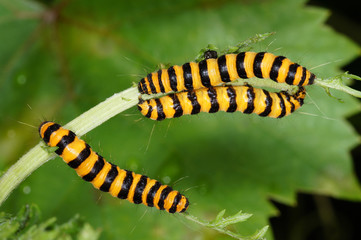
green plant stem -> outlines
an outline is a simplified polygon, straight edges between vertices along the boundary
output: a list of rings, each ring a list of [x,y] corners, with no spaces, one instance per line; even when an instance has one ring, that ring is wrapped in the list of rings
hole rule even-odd
[[[265,88],[263,87],[275,89],[282,91],[287,91],[291,93],[295,93],[298,89],[298,87],[296,86],[289,85],[285,83],[278,83],[274,81],[267,79],[255,78],[252,78],[248,79],[239,79],[230,83],[226,84],[227,85],[237,86],[240,85],[240,86],[248,84],[254,87],[260,87]]]
[[[315,84],[323,87],[327,89],[330,88],[342,91],[351,95],[358,98],[361,98],[361,92],[351,88],[344,84],[336,78],[334,79],[327,79],[323,80],[321,79],[317,79],[315,80]]]
[[[251,236],[249,236],[245,237],[231,231],[223,227],[220,227],[213,223],[201,220],[196,217],[189,214],[182,214],[185,218],[202,226],[210,228],[219,232],[227,235],[233,238],[240,240],[256,240],[263,239],[263,237],[267,231],[268,230],[268,226],[266,226]],[[249,218],[251,214],[244,214],[245,216],[243,221],[243,219],[238,221],[239,222],[245,221]],[[226,225],[226,226],[235,223],[233,222],[231,223],[222,223]]]
[[[0,182],[0,205],[6,200],[9,195],[23,180],[35,170],[39,167],[46,162],[51,159],[51,156],[42,148],[40,143],[39,143],[27,153],[20,158],[15,164],[11,166],[5,174],[1,177]]]
[[[213,229],[217,231],[225,234],[233,238],[241,240],[245,240],[245,238],[243,238],[238,235],[237,234],[230,231],[229,230],[214,226],[212,226],[212,230]],[[185,218],[198,224],[205,227],[209,227],[209,225],[208,223],[201,220],[194,216],[190,215],[184,215]]]
[[[83,135],[109,119],[123,111],[137,104],[138,100],[138,91],[135,86],[119,93],[115,94],[78,117],[64,126],[65,128],[69,128],[79,136]],[[45,145],[42,141],[29,151],[29,152],[24,155],[13,165],[7,171],[0,179],[0,206],[8,197],[13,190],[28,176],[39,167],[56,156],[54,153],[50,153],[43,148]]]
[[[138,99],[139,93],[136,87],[132,87],[117,94],[115,94],[99,104],[89,110],[73,120],[64,126],[65,128],[72,129],[77,135],[81,136],[98,126],[109,119],[122,112],[134,106],[138,103]]]

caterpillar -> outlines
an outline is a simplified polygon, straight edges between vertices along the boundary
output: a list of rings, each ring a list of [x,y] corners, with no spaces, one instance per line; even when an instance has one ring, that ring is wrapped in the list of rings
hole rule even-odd
[[[196,114],[200,112],[207,112],[212,113],[220,111],[232,112],[239,111],[247,114],[254,113],[264,117],[280,118],[290,114],[303,105],[303,101],[306,94],[305,90],[302,86],[295,95],[291,95],[284,91],[277,93],[271,92],[261,89],[248,86],[220,86],[216,87],[204,88],[171,94],[158,98],[146,100],[139,98],[138,108],[145,117],[155,120],[163,120],[167,118],[174,118],[189,114]]]
[[[90,146],[76,136],[74,132],[63,128],[58,124],[53,122],[45,121],[40,125],[39,130],[40,136],[48,146],[54,147],[57,146],[58,148],[55,152],[71,167],[76,171],[79,176],[86,181],[91,182],[95,188],[105,192],[109,192],[112,196],[127,200],[133,203],[138,204],[142,203],[147,206],[152,207],[154,206],[161,210],[165,210],[170,213],[183,212],[187,210],[189,203],[188,199],[177,191],[166,185],[161,184],[159,181],[151,179],[146,176],[134,173],[134,172],[122,169],[115,165],[106,161],[104,158],[92,150]]]
[[[181,66],[175,65],[167,69],[160,69],[159,71],[148,74],[145,78],[142,78],[138,84],[138,89],[141,94],[153,94],[160,93],[177,92],[185,90],[195,90],[201,88],[208,88],[212,86],[216,86],[222,83],[233,81],[240,78],[245,79],[254,77],[263,78],[269,78],[277,82],[292,85],[304,86],[314,84],[315,75],[305,68],[283,56],[278,56],[265,52],[242,52],[238,54],[229,54],[223,55],[218,58],[214,57],[215,54],[211,52],[210,56],[205,55],[205,59],[198,63],[192,62],[186,63]]]

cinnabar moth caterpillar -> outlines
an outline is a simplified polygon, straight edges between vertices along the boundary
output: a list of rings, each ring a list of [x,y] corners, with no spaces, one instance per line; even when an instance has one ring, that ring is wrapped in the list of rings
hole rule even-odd
[[[158,98],[146,100],[140,99],[138,104],[138,108],[144,116],[154,120],[162,120],[166,118],[174,118],[189,114],[196,114],[200,112],[207,112],[212,113],[220,111],[232,112],[239,111],[249,114],[254,113],[264,117],[280,118],[290,114],[303,105],[303,101],[306,93],[302,86],[296,94],[291,95],[284,91],[277,93],[271,92],[261,89],[248,86],[222,86],[218,87],[203,88],[195,90],[171,94]]]
[[[239,79],[245,79],[254,77],[263,78],[269,78],[277,82],[292,85],[304,86],[314,84],[315,75],[300,65],[291,61],[287,58],[282,56],[276,56],[270,53],[262,52],[257,53],[253,52],[242,52],[238,54],[229,54],[223,55],[218,58],[208,57],[198,63],[192,62],[186,63],[181,66],[175,65],[167,69],[160,69],[159,71],[148,74],[145,78],[141,79],[138,85],[138,89],[141,94],[153,94],[160,93],[177,92],[185,90],[195,90],[201,88],[207,88],[216,86],[222,83],[233,81]]]
[[[55,151],[70,167],[74,168],[78,175],[86,181],[91,182],[95,188],[105,192],[109,192],[112,196],[127,200],[133,203],[138,204],[142,203],[147,206],[152,207],[154,206],[161,210],[165,210],[170,213],[183,212],[187,210],[189,203],[186,197],[170,187],[162,184],[156,180],[152,180],[146,176],[134,173],[134,172],[122,169],[115,165],[106,161],[104,158],[92,150],[90,146],[76,136],[74,132],[63,128],[58,124],[46,121],[41,124],[39,128],[39,132],[41,137],[47,145],[53,147],[57,146],[59,148]]]

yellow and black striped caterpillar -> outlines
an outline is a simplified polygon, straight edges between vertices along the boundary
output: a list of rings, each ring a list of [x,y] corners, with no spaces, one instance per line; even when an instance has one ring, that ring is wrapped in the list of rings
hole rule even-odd
[[[133,203],[138,204],[142,203],[147,206],[152,207],[154,206],[161,210],[165,210],[170,213],[183,212],[187,210],[189,203],[186,197],[170,187],[162,184],[156,180],[153,180],[143,175],[137,174],[131,171],[121,169],[117,166],[108,162],[101,156],[92,150],[90,146],[80,139],[71,131],[63,128],[58,124],[46,121],[41,124],[39,128],[39,132],[41,137],[47,145],[53,147],[57,146],[59,148],[55,151],[70,167],[74,168],[78,175],[86,181],[91,182],[95,188],[105,192],[109,192],[112,196],[127,200]]]
[[[140,99],[137,107],[144,116],[154,120],[162,120],[168,118],[174,118],[189,114],[196,114],[200,112],[207,112],[212,113],[220,111],[232,112],[239,111],[249,114],[254,112],[260,116],[266,116],[274,118],[280,118],[290,114],[303,105],[303,101],[306,93],[302,86],[296,94],[291,95],[283,91],[278,93],[270,92],[262,89],[254,88],[250,86],[221,86],[217,87],[203,88],[168,95],[158,98],[146,100]]]
[[[229,54],[223,55],[218,58],[211,56],[197,63],[193,62],[186,63],[181,66],[176,65],[166,69],[160,69],[159,71],[148,74],[145,78],[141,79],[138,85],[138,89],[141,94],[150,94],[174,92],[189,90],[195,90],[201,88],[207,88],[216,86],[222,83],[230,82],[240,78],[245,79],[254,77],[263,78],[269,78],[277,82],[292,85],[304,86],[314,84],[315,75],[300,65],[291,61],[287,58],[282,56],[276,56],[270,53],[262,52],[257,53],[253,52],[242,52],[238,54]]]

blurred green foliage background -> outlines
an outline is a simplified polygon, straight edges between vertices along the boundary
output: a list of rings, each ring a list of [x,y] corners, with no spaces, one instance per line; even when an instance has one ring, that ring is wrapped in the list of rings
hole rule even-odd
[[[40,140],[36,129],[20,123],[37,126],[45,119],[64,124],[115,93],[127,89],[162,63],[179,64],[193,60],[201,48],[211,43],[222,49],[235,44],[258,33],[273,32],[277,34],[254,46],[254,51],[268,51],[278,55],[284,55],[310,69],[319,77],[324,78],[340,73],[340,68],[360,54],[360,47],[324,24],[329,12],[322,8],[305,6],[305,0],[262,0],[250,1],[214,0],[102,1],[66,0],[60,1],[0,0],[0,168],[4,171]],[[93,148],[108,160],[122,167],[160,180],[185,194],[191,201],[189,213],[204,218],[214,218],[224,207],[230,215],[242,210],[255,214],[250,220],[232,229],[247,235],[268,224],[268,218],[278,213],[268,200],[273,199],[289,204],[294,204],[296,191],[325,194],[339,198],[360,201],[361,193],[352,170],[349,150],[359,142],[359,136],[344,118],[360,111],[360,103],[350,96],[333,91],[344,103],[331,98],[318,86],[310,86],[304,107],[285,119],[272,119],[238,113],[202,114],[157,122],[143,118],[135,107],[110,120],[83,137]],[[101,239],[229,239],[225,236],[190,223],[180,216],[169,214],[142,206],[137,206],[102,193],[80,179],[59,157],[40,168],[25,180],[12,194],[0,209],[15,214],[25,203],[37,203],[45,219],[55,216],[60,223],[79,213],[94,227],[102,230]],[[267,238],[272,240],[272,231],[268,232]]]

